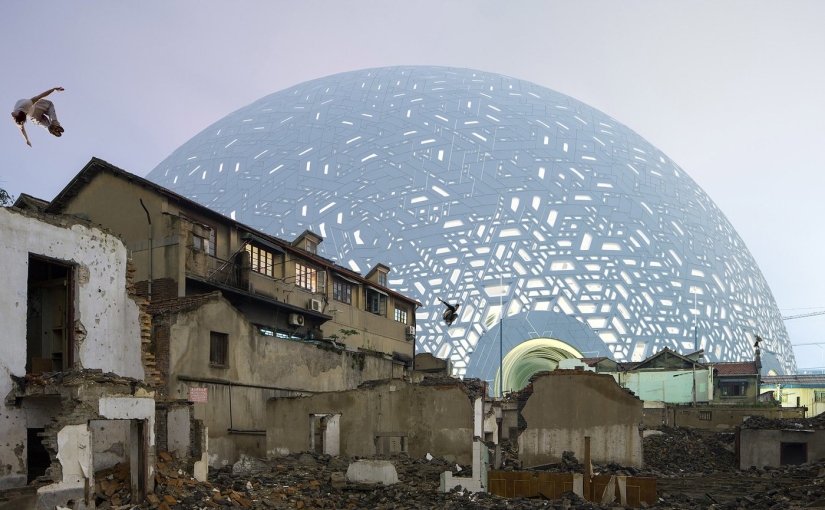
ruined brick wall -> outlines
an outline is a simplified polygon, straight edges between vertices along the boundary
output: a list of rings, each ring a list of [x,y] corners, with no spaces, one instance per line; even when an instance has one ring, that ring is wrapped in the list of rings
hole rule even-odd
[[[157,388],[158,396],[163,397],[168,396],[168,387],[170,364],[170,357],[169,353],[170,345],[170,315],[154,315],[153,321],[152,351],[154,355],[156,369],[161,382]]]
[[[131,260],[127,260],[127,268],[126,287],[129,297],[138,304],[141,342],[141,358],[144,370],[144,380],[151,388],[159,388],[163,383],[164,379],[162,379],[156,367],[155,356],[152,351],[152,319],[148,312],[148,301],[138,294],[136,286],[133,282],[133,277],[136,270]]]
[[[152,281],[152,301],[158,301],[172,299],[178,297],[178,285],[175,279],[169,278],[159,278]],[[135,283],[137,295],[148,298],[148,281],[144,280]]]

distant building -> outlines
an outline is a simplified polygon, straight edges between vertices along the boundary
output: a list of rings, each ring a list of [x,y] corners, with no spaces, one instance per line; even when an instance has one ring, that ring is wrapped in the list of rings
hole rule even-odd
[[[816,416],[825,411],[825,375],[813,374],[800,374],[796,375],[783,375],[763,376],[761,380],[761,388],[763,392],[773,391],[773,398],[780,402],[783,407],[808,407],[808,416]]]

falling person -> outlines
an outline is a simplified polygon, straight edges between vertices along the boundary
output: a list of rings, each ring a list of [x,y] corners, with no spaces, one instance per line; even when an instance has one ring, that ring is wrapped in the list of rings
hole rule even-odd
[[[28,146],[32,146],[25,129],[25,123],[28,118],[33,124],[42,126],[50,132],[53,136],[59,137],[63,134],[64,130],[57,119],[54,104],[50,101],[43,98],[56,91],[64,91],[63,87],[55,87],[30,99],[22,99],[17,101],[11,114],[15,123],[16,123],[24,137]]]
[[[443,312],[442,317],[445,322],[447,326],[451,326],[454,321],[458,318],[457,310],[460,306],[460,302],[453,305],[445,301],[438,297],[437,299],[447,307]]]

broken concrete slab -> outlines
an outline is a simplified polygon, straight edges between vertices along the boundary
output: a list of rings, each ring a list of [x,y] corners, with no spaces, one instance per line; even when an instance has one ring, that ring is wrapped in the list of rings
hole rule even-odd
[[[396,469],[393,463],[389,461],[379,460],[359,460],[349,465],[346,475],[347,480],[351,482],[368,483],[380,483],[384,485],[390,485],[398,483],[398,477]]]

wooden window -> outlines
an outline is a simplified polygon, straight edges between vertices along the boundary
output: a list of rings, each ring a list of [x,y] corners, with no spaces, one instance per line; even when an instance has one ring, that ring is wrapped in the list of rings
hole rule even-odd
[[[247,243],[246,250],[250,257],[251,270],[270,277],[274,277],[274,267],[275,255],[271,252],[253,245]]]
[[[318,271],[314,268],[309,267],[301,263],[296,263],[296,285],[312,292],[316,292],[318,280]]]
[[[333,286],[333,299],[347,304],[352,304],[352,285],[348,282],[338,279],[334,279]]]
[[[366,294],[366,311],[378,315],[386,317],[387,305],[387,297],[373,289],[367,287]]]
[[[407,317],[408,313],[406,309],[399,307],[396,304],[395,311],[395,320],[400,323],[407,324]]]
[[[378,273],[378,281],[379,285],[386,287],[387,285],[387,273],[380,271]]]
[[[210,332],[210,365],[217,367],[228,367],[228,334],[215,332]]]
[[[741,397],[746,395],[747,383],[743,382],[724,382],[720,384],[721,395],[727,397]]]
[[[313,241],[307,239],[306,242],[305,247],[306,245],[306,251],[313,254],[317,254],[317,250],[318,244]]]

